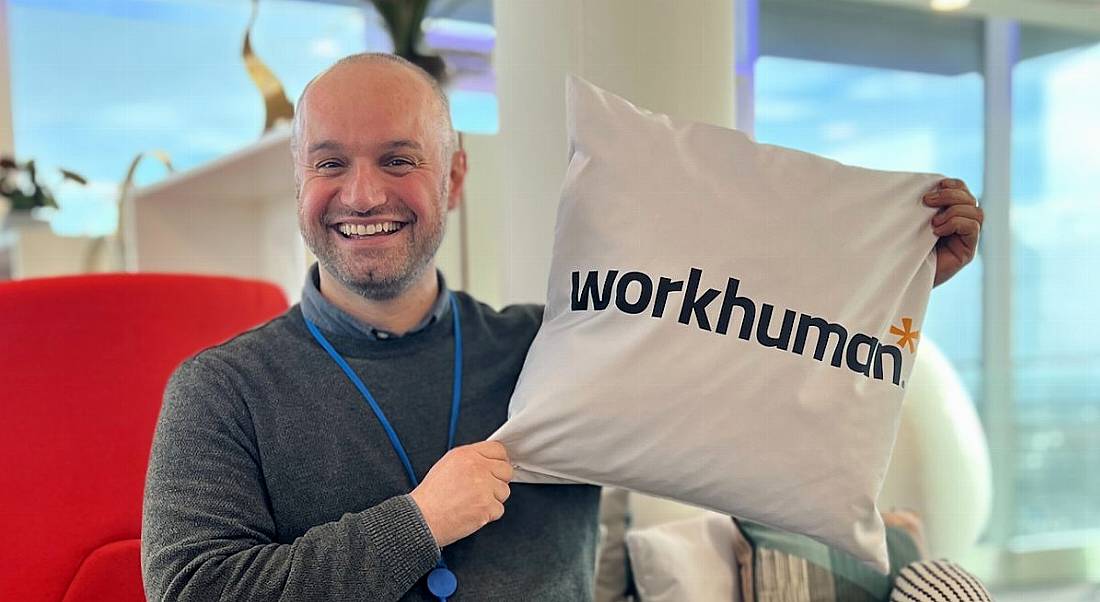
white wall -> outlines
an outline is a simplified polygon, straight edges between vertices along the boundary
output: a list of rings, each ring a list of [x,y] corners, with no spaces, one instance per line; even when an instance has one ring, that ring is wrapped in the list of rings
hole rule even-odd
[[[0,1],[0,155],[14,155],[14,140],[11,109],[10,79],[11,73],[9,55],[9,46],[8,42],[9,36],[6,1]]]
[[[559,190],[566,167],[564,84],[566,73],[575,73],[646,108],[684,118],[732,127],[734,112],[733,2],[729,0],[695,0],[687,3],[664,0],[563,0],[552,2],[494,0],[494,12],[497,34],[495,57],[501,133],[497,136],[499,181],[501,200],[501,299],[506,302],[544,302]]]

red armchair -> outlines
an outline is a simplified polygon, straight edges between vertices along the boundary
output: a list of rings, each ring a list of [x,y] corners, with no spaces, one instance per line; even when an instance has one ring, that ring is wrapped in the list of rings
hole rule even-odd
[[[109,274],[0,283],[0,530],[0,599],[25,602],[144,601],[140,570],[139,544],[142,494],[148,455],[164,387],[173,368],[187,357],[281,313],[288,306],[282,292],[271,284],[230,278],[177,275]]]

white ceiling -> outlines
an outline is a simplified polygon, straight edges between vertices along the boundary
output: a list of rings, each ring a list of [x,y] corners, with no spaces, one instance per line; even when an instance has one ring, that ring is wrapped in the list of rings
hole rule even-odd
[[[1007,17],[1034,24],[1054,26],[1086,31],[1100,32],[1100,0],[972,0],[971,5],[960,12],[977,16]],[[929,10],[929,0],[860,0],[870,3],[901,5]]]

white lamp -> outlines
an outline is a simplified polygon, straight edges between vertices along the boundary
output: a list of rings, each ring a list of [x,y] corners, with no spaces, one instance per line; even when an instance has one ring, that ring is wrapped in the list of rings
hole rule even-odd
[[[970,397],[950,362],[928,338],[923,338],[908,384],[895,450],[878,503],[880,509],[903,508],[915,510],[923,519],[929,550],[933,557],[958,558],[974,545],[989,519],[992,505],[992,477],[989,452],[984,432]]]
[[[933,10],[945,12],[959,10],[966,7],[970,4],[970,0],[931,0],[930,5]]]

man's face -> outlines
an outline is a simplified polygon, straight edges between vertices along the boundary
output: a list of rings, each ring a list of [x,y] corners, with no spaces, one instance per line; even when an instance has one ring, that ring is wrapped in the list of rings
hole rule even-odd
[[[317,258],[322,269],[348,289],[371,299],[389,299],[399,295],[434,265],[434,256],[444,235],[446,212],[457,203],[461,175],[452,191],[450,157],[443,157],[444,133],[440,127],[439,105],[428,85],[406,69],[395,65],[355,64],[338,67],[314,83],[302,107],[297,164],[299,182],[298,219],[305,242]]]

